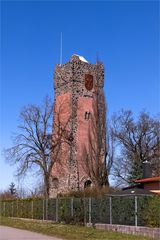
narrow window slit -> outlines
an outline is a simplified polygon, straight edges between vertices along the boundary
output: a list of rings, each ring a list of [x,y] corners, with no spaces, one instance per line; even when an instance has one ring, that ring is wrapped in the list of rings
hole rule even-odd
[[[91,113],[89,112],[85,112],[85,117],[84,115],[85,120],[89,120],[91,116]]]

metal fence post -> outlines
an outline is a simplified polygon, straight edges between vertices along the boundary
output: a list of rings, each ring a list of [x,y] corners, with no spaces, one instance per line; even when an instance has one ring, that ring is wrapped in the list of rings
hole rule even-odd
[[[33,213],[34,215],[33,209],[34,211],[33,206],[33,199],[31,202],[31,215],[33,220]]]
[[[18,218],[18,198],[16,202],[17,203],[16,206],[17,210],[16,211],[16,215]]]
[[[135,199],[135,225],[136,227],[138,223],[138,219],[137,216],[138,218],[137,213],[137,197],[136,195],[134,201]]]
[[[13,218],[13,201],[11,205],[11,212],[12,210],[11,214]]]
[[[48,199],[46,199],[46,220],[48,220]]]
[[[110,215],[109,213],[110,219],[110,224],[112,224],[112,197],[109,197],[109,211]]]
[[[72,218],[74,214],[73,211],[73,198],[71,198],[71,216]]]
[[[4,204],[4,216],[6,216],[5,209],[6,211],[5,205],[5,201]]]
[[[43,198],[42,202],[43,206],[43,222],[44,220],[44,203],[45,203]]]
[[[89,198],[89,224],[93,223],[92,222],[92,200],[93,199]]]
[[[83,201],[84,213],[83,212],[84,218],[84,225],[86,226],[87,219],[86,212],[86,198],[84,196]]]
[[[58,198],[56,198],[56,222],[58,222]]]

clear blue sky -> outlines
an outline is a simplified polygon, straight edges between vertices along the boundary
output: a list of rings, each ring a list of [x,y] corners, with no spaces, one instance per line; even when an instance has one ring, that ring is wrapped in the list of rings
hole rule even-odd
[[[53,96],[53,73],[55,64],[59,63],[60,51],[60,32],[63,32],[63,63],[67,62],[72,54],[76,53],[83,56],[91,63],[95,63],[97,54],[105,66],[105,90],[108,107],[109,116],[122,108],[134,110],[135,115],[143,109],[145,109],[153,115],[159,111],[159,92],[160,88],[158,82],[158,10],[159,12],[158,1],[83,1],[79,2],[73,1],[69,2],[43,1],[1,1],[1,25],[2,29],[1,52],[2,59],[1,64],[2,68],[1,77],[1,149],[11,146],[11,138],[12,132],[16,132],[19,112],[23,106],[29,103],[41,103],[41,101],[46,94]],[[4,157],[1,155],[1,174],[0,179],[1,185],[1,189],[7,188],[11,181],[15,181],[13,177],[14,168],[7,165],[4,161]]]

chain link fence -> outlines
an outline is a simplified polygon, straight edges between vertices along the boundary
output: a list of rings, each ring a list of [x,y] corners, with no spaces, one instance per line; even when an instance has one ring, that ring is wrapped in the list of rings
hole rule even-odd
[[[51,220],[55,222],[76,223],[84,224],[88,223],[93,224],[97,223],[116,224],[122,225],[141,226],[145,226],[145,212],[147,211],[148,201],[154,196],[106,196],[99,198],[67,198],[45,199],[21,199],[9,200],[1,201],[0,206],[0,212],[1,216],[10,217],[24,218],[46,220]]]

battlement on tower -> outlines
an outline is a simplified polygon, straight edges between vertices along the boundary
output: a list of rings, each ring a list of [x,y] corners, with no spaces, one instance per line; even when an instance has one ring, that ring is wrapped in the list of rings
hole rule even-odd
[[[64,93],[70,89],[72,88],[73,91],[73,82],[76,87],[77,91],[81,89],[82,91],[81,95],[90,95],[90,90],[88,91],[84,91],[88,89],[84,89],[87,74],[89,77],[89,75],[93,76],[93,88],[92,92],[94,91],[96,87],[97,87],[103,88],[104,82],[104,67],[102,63],[98,62],[96,64],[92,64],[88,63],[86,59],[83,57],[75,54],[73,55],[72,55],[68,63],[60,65],[61,64],[59,64],[55,66],[54,79],[54,86],[55,96],[57,96],[60,94]]]

